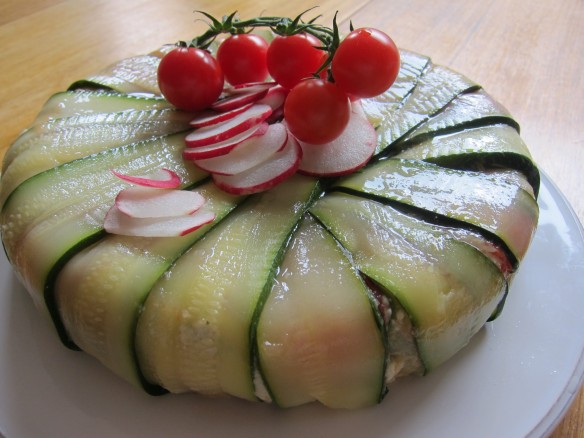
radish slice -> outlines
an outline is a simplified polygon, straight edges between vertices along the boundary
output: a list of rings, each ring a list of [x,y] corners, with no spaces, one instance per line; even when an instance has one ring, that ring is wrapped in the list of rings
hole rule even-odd
[[[253,105],[247,110],[224,122],[195,130],[186,136],[185,141],[188,147],[196,147],[205,146],[226,140],[251,128],[258,125],[270,116],[272,110],[268,105]]]
[[[207,159],[208,158],[217,157],[228,153],[241,142],[252,137],[265,134],[269,126],[267,122],[263,122],[258,125],[251,128],[224,141],[201,147],[187,148],[183,150],[183,158],[189,160]]]
[[[315,176],[340,176],[354,172],[366,164],[374,153],[377,143],[377,133],[366,117],[359,102],[353,102],[349,123],[341,135],[331,142],[320,145],[316,145],[300,142],[303,152],[303,158],[298,171],[305,174]]]
[[[212,176],[215,183],[219,188],[229,193],[241,195],[255,193],[267,190],[275,186],[294,174],[298,168],[302,157],[302,150],[296,139],[288,134],[288,139],[285,146],[282,151],[275,153],[269,160],[243,172],[238,174],[229,176],[214,174]]]
[[[263,89],[252,91],[239,93],[230,95],[226,97],[220,99],[211,104],[211,109],[216,111],[223,112],[232,110],[250,103],[254,103],[256,102],[267,94],[268,88],[263,88]]]
[[[271,123],[283,122],[284,120],[284,107],[283,105],[278,108],[274,110],[273,111],[271,115],[266,119],[266,122]]]
[[[228,154],[212,158],[195,161],[195,165],[208,172],[223,175],[233,175],[245,171],[266,161],[274,154],[283,148],[286,144],[288,135],[287,130],[281,123],[270,125],[265,134],[247,139],[235,146]]]
[[[122,174],[112,169],[112,173],[117,177],[127,182],[139,185],[139,186],[164,189],[174,189],[180,187],[181,183],[179,176],[174,172],[168,169],[159,169],[151,174],[140,176],[135,176]]]
[[[132,187],[121,191],[116,198],[115,204],[121,212],[131,217],[138,218],[151,218],[174,217],[178,216],[189,215],[200,209],[204,205],[205,201],[204,197],[197,192],[176,190],[153,190],[152,188],[138,187]]]
[[[226,94],[237,94],[253,92],[258,91],[262,91],[268,89],[277,85],[276,81],[268,81],[264,82],[249,82],[240,84],[232,85],[225,89]]]
[[[269,89],[264,97],[257,101],[258,104],[264,104],[268,105],[275,111],[282,107],[284,103],[289,92],[289,90],[279,85],[277,85]]]
[[[215,218],[215,213],[202,209],[191,215],[187,215],[168,218],[135,218],[127,215],[120,211],[115,204],[106,215],[104,223],[104,227],[107,232],[114,234],[130,236],[153,237],[169,237],[182,236],[194,231],[202,226],[212,222]]]
[[[210,111],[200,114],[192,120],[191,119],[190,125],[196,128],[201,128],[207,126],[209,126],[226,121],[245,111],[251,107],[254,103],[249,103],[249,104],[236,108],[230,111],[224,112],[220,112]]]

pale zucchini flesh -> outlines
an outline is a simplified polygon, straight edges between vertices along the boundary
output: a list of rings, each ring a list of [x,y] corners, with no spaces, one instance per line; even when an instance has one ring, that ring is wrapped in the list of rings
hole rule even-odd
[[[390,207],[373,201],[339,193],[332,193],[318,201],[310,210],[334,235],[351,254],[359,270],[379,284],[400,303],[409,315],[415,328],[415,336],[421,359],[427,372],[434,369],[467,344],[472,336],[483,326],[495,309],[505,293],[507,284],[503,275],[491,261],[474,247],[451,237],[447,231],[436,226],[405,215]]]
[[[159,110],[172,108],[171,104],[165,99],[159,96],[145,96],[133,95],[101,90],[78,90],[76,91],[66,91],[58,93],[50,97],[44,105],[34,122],[33,126],[44,123],[51,119],[62,118],[78,115],[101,113],[115,113],[130,110],[138,110],[142,111],[153,110]]]
[[[56,119],[46,123],[38,127],[39,134],[30,138],[25,144],[27,149],[21,151],[7,166],[3,173],[0,194],[0,205],[2,205],[13,190],[25,180],[54,167],[110,149],[160,136],[165,136],[186,131],[193,114],[169,109],[164,110],[130,110],[118,113],[100,113]]]
[[[257,342],[260,368],[275,403],[283,407],[290,407],[317,400],[327,406],[337,408],[357,408],[378,403],[384,391],[385,352],[382,329],[377,323],[366,286],[345,253],[331,235],[308,215],[291,241],[257,324]]]
[[[501,124],[505,124],[519,131],[519,126],[507,110],[488,95],[483,89],[462,94],[456,97],[437,114],[411,132],[399,142],[408,143],[414,143],[437,135],[469,128],[488,125]]]
[[[382,119],[377,128],[378,136],[378,145],[376,153],[387,152],[391,150],[391,145],[399,139],[406,135],[436,114],[445,106],[462,93],[478,89],[477,85],[465,77],[444,67],[431,64],[424,72],[412,91],[398,108],[390,112],[389,116]]]
[[[514,169],[524,173],[537,198],[540,181],[539,171],[535,165],[525,144],[515,129],[507,125],[498,124],[490,126],[470,128],[451,133],[447,133],[416,143],[408,144],[408,147],[395,155],[396,158],[423,160],[447,167],[466,169],[484,170],[490,168]]]
[[[61,92],[51,96],[44,105],[31,127],[26,130],[10,145],[4,156],[2,168],[3,173],[14,158],[36,141],[42,135],[50,139],[55,135],[61,135],[62,123],[56,120],[61,119],[66,119],[70,117],[80,117],[92,114],[100,114],[117,113],[127,111],[157,111],[171,108],[170,104],[164,99],[160,97],[139,97],[113,92],[80,90],[78,91]],[[57,133],[50,132],[56,128]]]
[[[159,54],[151,54],[149,55],[142,55],[124,59],[117,62],[108,67],[98,74],[72,84],[68,89],[73,90],[80,88],[102,88],[116,91],[122,93],[146,93],[152,95],[161,95],[157,80],[157,71],[160,58]]]
[[[103,232],[103,222],[106,212],[112,206],[116,196],[127,184],[112,174],[111,168],[123,173],[141,175],[150,173],[162,167],[175,171],[186,186],[202,180],[207,175],[181,159],[184,140],[182,133],[173,136],[157,138],[147,142],[137,143],[110,150],[54,168],[30,178],[15,189],[5,203],[0,216],[2,223],[2,237],[6,252],[15,269],[23,278],[26,287],[39,307],[44,307],[42,295],[49,272],[78,247]]]
[[[371,98],[361,100],[362,106],[365,113],[373,126],[377,127],[394,112],[401,107],[417,85],[421,77],[430,64],[430,58],[411,52],[400,50],[401,61],[400,70],[395,82],[387,92]]]
[[[134,349],[135,326],[143,303],[154,284],[176,259],[228,214],[243,198],[229,195],[221,191],[210,182],[195,189],[207,199],[204,208],[217,214],[214,222],[184,236],[145,238],[110,235],[77,254],[67,263],[57,277],[52,294],[66,334],[77,347],[94,357],[118,375],[137,386],[144,386],[150,391],[157,390],[146,383],[138,371]]]
[[[443,168],[436,165],[415,160],[395,159],[386,159],[373,164],[366,169],[341,180],[334,185],[339,188],[367,194],[386,200],[403,204],[461,222],[485,231],[502,241],[518,262],[523,258],[531,241],[538,218],[538,206],[533,196],[516,183],[516,179],[507,182],[505,173],[496,171],[487,173]]]
[[[184,254],[153,288],[146,301],[138,323],[136,341],[136,348],[142,372],[148,380],[173,392],[193,391],[206,394],[227,394],[246,399],[255,400],[250,334],[256,307],[268,290],[289,238],[314,195],[316,180],[296,175],[269,191],[254,196],[240,206]]]

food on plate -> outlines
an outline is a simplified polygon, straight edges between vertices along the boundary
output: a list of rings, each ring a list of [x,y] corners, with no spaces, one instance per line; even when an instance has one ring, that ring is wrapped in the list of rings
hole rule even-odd
[[[441,365],[463,348],[486,322],[498,317],[537,226],[539,174],[511,114],[476,83],[420,54],[401,49],[383,32],[369,28],[351,29],[343,39],[334,20],[331,29],[310,20],[269,17],[241,20],[233,13],[219,21],[208,14],[210,30],[191,41],[121,61],[49,98],[32,125],[16,139],[5,155],[0,183],[2,241],[9,261],[41,312],[48,314],[65,346],[89,353],[117,375],[152,394],[192,392],[208,395],[227,395],[289,407],[315,401],[334,408],[357,408],[381,402],[392,382],[405,375],[423,375]],[[233,53],[247,53],[254,62],[247,72],[233,67],[247,64]],[[292,52],[300,65],[280,68]]]

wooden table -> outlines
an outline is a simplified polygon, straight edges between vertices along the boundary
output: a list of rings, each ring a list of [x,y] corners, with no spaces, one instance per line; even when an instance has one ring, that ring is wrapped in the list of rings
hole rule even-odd
[[[584,3],[580,0],[483,0],[479,1],[457,0],[321,0],[318,12],[323,15],[322,23],[330,23],[333,13],[338,10],[341,29],[346,30],[349,17],[356,26],[367,25],[385,30],[402,47],[430,55],[434,61],[459,71],[481,84],[510,110],[521,124],[523,137],[543,171],[547,173],[569,200],[581,222],[584,221],[584,197],[580,195],[584,182],[584,131],[582,124],[584,108]],[[288,1],[280,0],[170,0],[158,1],[136,0],[2,0],[0,7],[0,156],[18,133],[30,123],[44,101],[54,92],[64,89],[71,82],[122,58],[151,51],[163,43],[186,39],[200,33],[204,26],[191,11],[203,10],[218,16],[238,10],[243,18],[263,13],[271,15],[292,16],[316,4],[307,0]],[[568,413],[552,437],[584,437],[584,391],[580,391]]]

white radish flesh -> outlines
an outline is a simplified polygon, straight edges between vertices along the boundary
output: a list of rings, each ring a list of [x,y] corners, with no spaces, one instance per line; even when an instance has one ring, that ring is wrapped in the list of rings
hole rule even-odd
[[[341,135],[331,142],[320,145],[314,145],[299,141],[303,151],[303,158],[298,171],[305,174],[315,176],[340,176],[354,172],[366,164],[374,153],[377,143],[377,135],[373,127],[363,113],[360,103],[353,101],[349,123]]]
[[[256,102],[259,104],[264,104],[269,105],[272,109],[274,111],[282,107],[285,101],[288,94],[289,90],[279,85],[273,87],[268,90],[265,96],[261,99]]]
[[[302,155],[302,151],[296,139],[289,134],[286,145],[280,152],[276,152],[269,160],[244,172],[234,175],[229,176],[213,174],[213,180],[219,188],[229,193],[241,195],[255,193],[267,190],[275,186],[294,174],[298,168]]]
[[[236,108],[230,111],[224,112],[218,112],[210,110],[206,112],[200,114],[192,120],[191,119],[190,125],[196,128],[200,128],[224,122],[249,109],[254,103],[249,103],[249,104]]]
[[[133,218],[123,213],[114,205],[105,216],[104,227],[107,232],[114,234],[130,236],[153,237],[173,237],[185,235],[213,221],[215,217],[215,213],[201,209],[191,215],[186,215],[169,218]]]
[[[235,94],[250,93],[266,90],[277,85],[276,81],[267,81],[265,82],[249,82],[240,84],[232,85],[228,87],[224,90],[226,93],[231,95]]]
[[[269,125],[265,134],[252,137],[236,145],[228,154],[207,159],[200,160],[196,160],[195,164],[203,170],[212,173],[224,175],[232,175],[243,172],[266,161],[285,146],[288,135],[286,128],[280,123]]]
[[[216,101],[211,105],[211,109],[217,111],[221,112],[230,111],[237,108],[247,104],[256,102],[265,96],[267,92],[268,88],[262,88],[264,89],[247,92],[244,92],[230,95]]]
[[[204,197],[197,192],[165,189],[157,190],[141,187],[132,187],[121,191],[116,198],[116,206],[120,211],[129,216],[136,218],[152,218],[173,217],[192,214],[203,206],[205,202]]]
[[[185,141],[188,147],[197,147],[206,146],[226,140],[251,128],[263,122],[272,112],[271,108],[267,105],[253,105],[247,110],[224,122],[195,130],[186,136]]]
[[[155,172],[147,175],[141,175],[137,176],[122,174],[112,169],[112,173],[119,178],[127,182],[135,184],[140,186],[164,189],[172,189],[180,187],[181,183],[179,176],[173,171],[166,169],[160,169]]]
[[[263,135],[267,130],[269,125],[265,122],[263,122],[251,128],[226,140],[201,147],[187,148],[183,150],[183,158],[190,160],[198,160],[221,156],[228,153],[241,142],[258,135]]]

